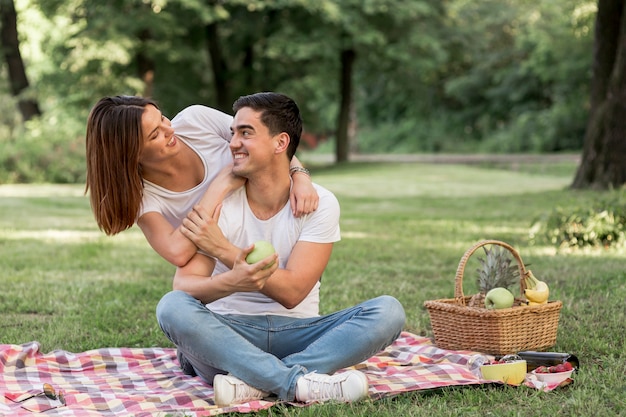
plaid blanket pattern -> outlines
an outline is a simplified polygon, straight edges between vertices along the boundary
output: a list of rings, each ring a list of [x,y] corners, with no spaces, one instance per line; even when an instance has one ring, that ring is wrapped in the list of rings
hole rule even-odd
[[[13,416],[24,416],[43,411],[48,416],[69,416],[80,417],[103,416],[171,416],[200,417],[232,412],[245,413],[268,408],[277,403],[269,401],[256,401],[235,406],[219,407],[213,403],[213,389],[198,377],[191,378],[180,372],[174,348],[104,348],[77,353],[59,350],[43,354],[37,341],[20,345],[0,345],[0,415]],[[410,391],[457,385],[481,384],[487,382],[479,379],[468,370],[466,365],[473,352],[443,350],[435,347],[430,339],[404,332],[393,345],[366,361],[351,368],[365,372],[370,383],[369,395],[375,399]],[[41,395],[19,402],[15,402],[42,392],[43,383],[49,383],[57,390],[63,389],[66,405]]]

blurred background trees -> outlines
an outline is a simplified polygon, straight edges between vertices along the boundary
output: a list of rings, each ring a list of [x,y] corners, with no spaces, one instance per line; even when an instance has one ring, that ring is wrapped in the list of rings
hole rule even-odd
[[[11,44],[5,42],[5,11],[14,3],[19,43],[29,87],[16,93],[7,57],[0,65],[0,183],[33,181],[82,182],[84,174],[84,126],[89,109],[101,96],[120,94],[145,95],[156,99],[170,117],[187,105],[201,103],[229,112],[232,102],[241,95],[264,90],[281,91],[295,98],[304,112],[307,144],[335,154],[338,161],[347,161],[349,153],[466,152],[553,152],[582,150],[590,107],[594,33],[598,3],[593,0],[125,0],[2,0],[3,56],[11,54]],[[38,105],[42,115],[28,119],[17,110],[25,98]],[[624,3],[620,0],[600,0],[606,3]]]

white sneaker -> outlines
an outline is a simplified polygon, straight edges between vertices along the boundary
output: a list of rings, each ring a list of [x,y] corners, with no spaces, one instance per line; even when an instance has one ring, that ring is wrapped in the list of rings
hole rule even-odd
[[[229,375],[218,374],[214,378],[213,382],[214,396],[214,401],[216,405],[221,405],[238,404],[261,399],[270,395],[270,393],[259,390],[250,386],[236,377]]]
[[[296,400],[303,402],[319,402],[331,400],[343,402],[349,402],[358,400],[367,397],[368,393],[368,381],[366,376],[362,373],[358,371],[348,371],[335,375],[331,375],[312,373],[307,374],[298,379],[296,386]]]

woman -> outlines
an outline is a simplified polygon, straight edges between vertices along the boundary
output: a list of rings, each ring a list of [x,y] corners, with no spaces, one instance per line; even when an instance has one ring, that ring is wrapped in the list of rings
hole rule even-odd
[[[231,174],[232,155],[229,146],[232,117],[209,107],[194,105],[183,110],[170,122],[161,112],[155,102],[145,98],[129,96],[103,97],[91,111],[87,122],[86,145],[87,170],[86,191],[90,191],[91,206],[100,229],[108,235],[114,235],[131,227],[136,223],[141,229],[149,243],[164,259],[177,266],[183,266],[198,250],[195,244],[185,237],[181,231],[181,224],[194,205],[199,204],[212,214],[227,194],[242,185],[244,180]],[[290,197],[291,207],[297,217],[317,209],[318,197],[309,177],[295,156],[292,161],[293,186]],[[216,250],[202,247],[211,255]]]

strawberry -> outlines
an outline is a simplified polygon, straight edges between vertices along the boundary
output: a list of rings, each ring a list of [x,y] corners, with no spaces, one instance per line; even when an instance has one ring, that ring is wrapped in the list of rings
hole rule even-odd
[[[571,363],[567,362],[564,363],[552,366],[540,366],[535,369],[535,373],[556,373],[565,372],[573,370],[573,367]]]

